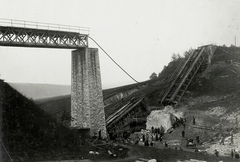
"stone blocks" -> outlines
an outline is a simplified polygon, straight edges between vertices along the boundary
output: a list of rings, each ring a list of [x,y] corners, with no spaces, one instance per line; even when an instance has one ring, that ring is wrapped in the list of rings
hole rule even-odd
[[[71,97],[71,118],[72,116],[71,126],[72,128],[83,129],[90,129],[90,135],[92,136],[97,133],[101,130],[101,134],[103,138],[106,138],[106,128],[104,108],[102,90],[99,59],[98,49],[94,48],[81,48],[72,52],[72,74]]]

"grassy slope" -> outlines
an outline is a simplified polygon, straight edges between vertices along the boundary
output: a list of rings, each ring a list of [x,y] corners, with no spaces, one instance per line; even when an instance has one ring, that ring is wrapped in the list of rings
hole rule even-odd
[[[55,119],[59,122],[61,122],[61,118],[64,112],[64,111],[69,112],[71,107],[71,97],[70,95],[66,95],[64,96],[60,96],[56,97],[46,98],[38,100],[36,100],[36,104],[43,110],[49,114]]]

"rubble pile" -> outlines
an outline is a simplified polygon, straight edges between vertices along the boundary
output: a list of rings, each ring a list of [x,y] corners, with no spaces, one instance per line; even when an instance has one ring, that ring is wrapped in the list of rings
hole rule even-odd
[[[221,144],[221,139],[219,139],[218,143],[211,145],[209,149],[206,149],[207,153],[212,154],[213,154],[215,150],[218,150],[220,156],[230,156],[231,152],[235,150],[235,152],[240,153],[240,133],[235,133],[237,134],[233,134],[233,144],[231,144],[231,136],[225,137],[224,141],[225,142]]]
[[[214,116],[220,116],[225,114],[227,110],[225,107],[224,107],[216,106],[218,107],[209,108],[208,112],[207,110],[206,113],[207,114],[212,116],[216,115]]]
[[[199,96],[201,97],[190,98],[187,102],[187,104],[191,106],[199,104],[207,103],[212,102],[219,100],[219,97],[215,96]]]
[[[152,135],[155,135],[148,130],[143,130],[142,128],[141,132],[136,132],[130,135],[129,140],[130,138],[131,143],[134,143],[138,141],[143,141],[145,140],[152,141],[154,136]]]
[[[237,124],[239,127],[240,123],[239,125],[240,119],[240,107],[231,112],[226,114],[222,117],[221,116],[221,120],[225,120],[231,122],[229,123]]]

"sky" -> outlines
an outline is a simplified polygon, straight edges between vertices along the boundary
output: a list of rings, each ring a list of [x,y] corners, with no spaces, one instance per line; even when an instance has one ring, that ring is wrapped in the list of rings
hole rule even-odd
[[[1,4],[0,17],[5,19],[20,20],[66,25],[90,27],[90,36],[97,41],[108,54],[134,78],[139,82],[148,80],[150,75],[154,72],[158,74],[162,71],[163,67],[171,61],[171,57],[175,52],[183,56],[184,51],[204,45],[212,43],[218,45],[225,45],[229,46],[234,43],[235,35],[237,38],[237,45],[240,45],[238,41],[240,37],[240,0],[125,0],[24,0],[0,0]],[[6,82],[56,84],[71,85],[71,50],[61,49],[55,49],[12,47],[0,47],[0,79],[4,79]],[[129,77],[106,56],[103,51],[99,48],[99,52],[102,82],[103,88],[109,88],[136,83]],[[94,42],[89,39],[89,47],[98,48]]]

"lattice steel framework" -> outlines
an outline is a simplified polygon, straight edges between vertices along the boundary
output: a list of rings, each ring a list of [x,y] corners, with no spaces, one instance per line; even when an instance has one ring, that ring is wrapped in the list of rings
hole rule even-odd
[[[176,72],[178,72],[177,75],[173,76],[174,80],[173,79],[170,83],[166,83],[165,87],[160,94],[160,96],[159,96],[161,100],[160,102],[165,105],[174,104],[174,106],[176,106],[178,102],[179,102],[186,91],[188,87],[191,83],[196,74],[199,70],[202,65],[204,65],[204,62],[207,61],[207,56],[208,58],[209,53],[206,52],[206,47],[200,47],[191,54],[188,58],[188,59],[184,64],[181,69]]]
[[[3,46],[13,46],[30,47],[34,47],[55,48],[61,48],[74,49],[84,47],[88,47],[88,35],[86,34],[82,34],[75,32],[58,31],[52,30],[37,29],[25,28],[18,27],[0,26],[0,45]]]

